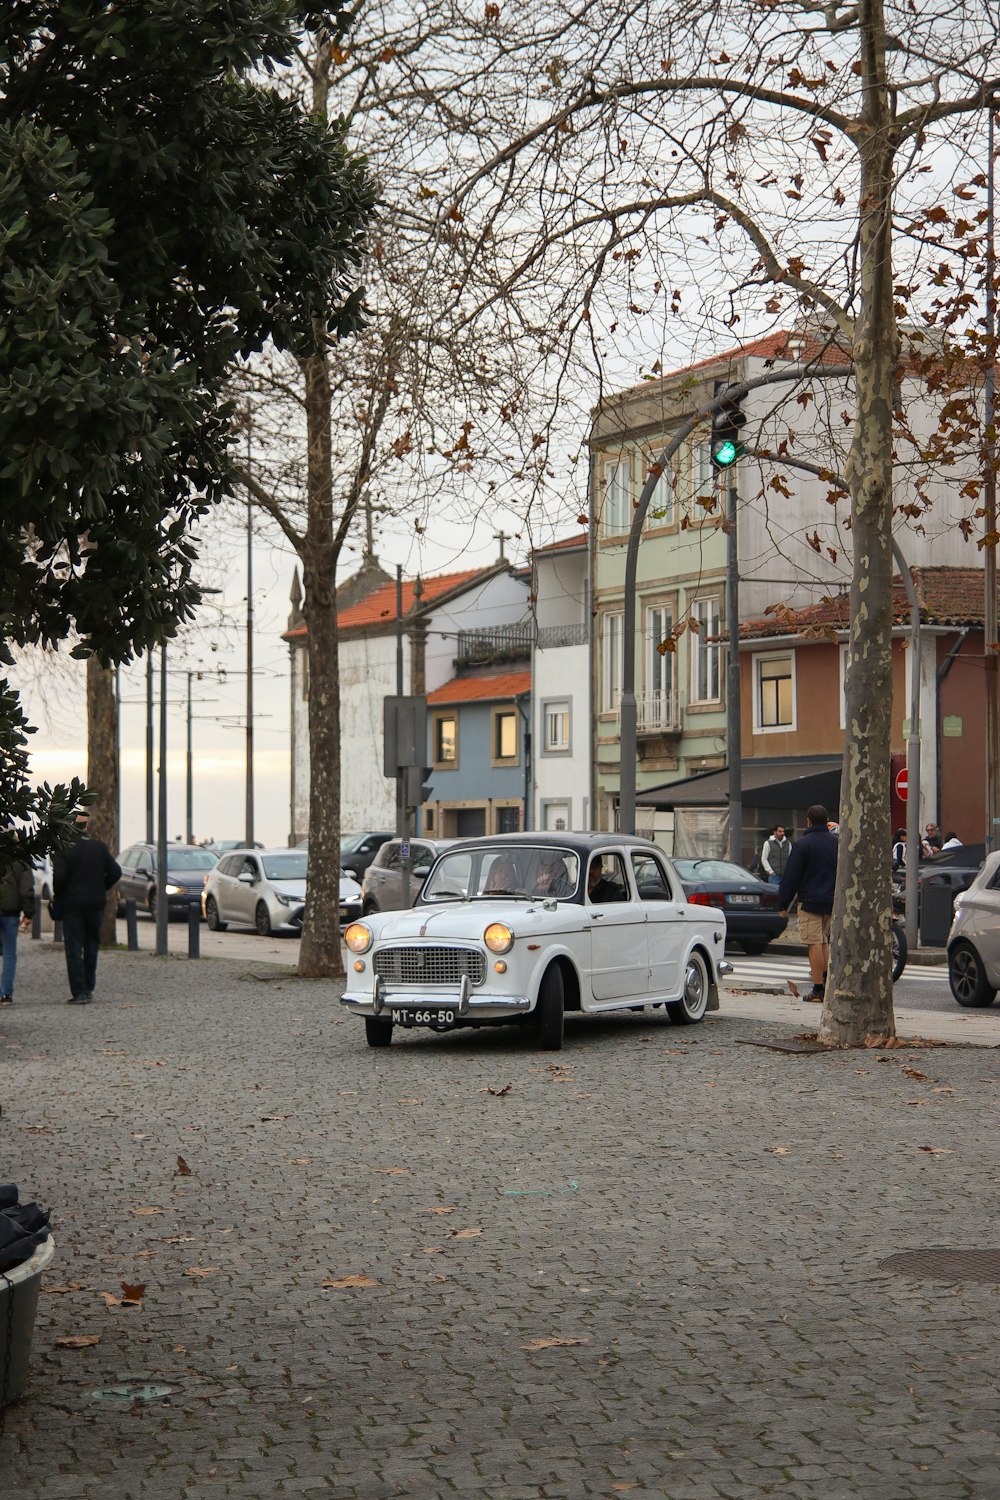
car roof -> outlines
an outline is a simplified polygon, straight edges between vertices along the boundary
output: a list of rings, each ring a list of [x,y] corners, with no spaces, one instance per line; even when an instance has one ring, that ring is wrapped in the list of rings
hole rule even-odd
[[[569,849],[584,855],[606,849],[618,849],[624,846],[641,848],[647,850],[656,847],[650,839],[645,837],[607,832],[575,832],[555,833],[546,831],[537,833],[529,832],[477,836],[453,841],[469,848],[493,847],[499,844],[513,848],[524,847],[549,847],[559,849]]]

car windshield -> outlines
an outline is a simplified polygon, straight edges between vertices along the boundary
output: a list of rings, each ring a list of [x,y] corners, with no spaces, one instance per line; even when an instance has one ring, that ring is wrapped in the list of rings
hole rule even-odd
[[[303,852],[291,851],[287,853],[265,856],[262,861],[265,875],[269,880],[305,880],[307,872],[307,855]]]
[[[361,833],[346,833],[341,836],[340,845],[340,853],[342,855],[354,852],[363,841],[366,836]]]
[[[682,881],[713,881],[743,883],[753,879],[748,870],[734,863],[715,859],[705,858],[701,859],[674,859],[673,864]]]
[[[168,850],[167,857],[168,871],[200,871],[213,869],[217,862],[216,856],[207,850],[200,849]]]
[[[561,848],[498,844],[451,851],[439,859],[422,890],[422,903],[507,895],[560,899],[573,898],[579,881],[579,858],[572,850]]]

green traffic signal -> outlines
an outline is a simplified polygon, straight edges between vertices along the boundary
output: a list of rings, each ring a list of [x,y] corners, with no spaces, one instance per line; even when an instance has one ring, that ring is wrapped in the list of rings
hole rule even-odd
[[[727,438],[713,453],[713,461],[718,467],[723,468],[731,466],[736,460],[739,455],[738,444]]]

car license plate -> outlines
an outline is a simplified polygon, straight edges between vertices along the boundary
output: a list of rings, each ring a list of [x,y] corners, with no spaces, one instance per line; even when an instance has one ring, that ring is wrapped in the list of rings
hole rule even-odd
[[[394,1024],[405,1026],[428,1025],[442,1025],[453,1024],[455,1020],[455,1013],[453,1009],[436,1008],[432,1009],[395,1009],[391,1011],[391,1019]]]
[[[732,905],[751,906],[759,906],[759,897],[754,894],[734,893],[727,897],[728,904]]]

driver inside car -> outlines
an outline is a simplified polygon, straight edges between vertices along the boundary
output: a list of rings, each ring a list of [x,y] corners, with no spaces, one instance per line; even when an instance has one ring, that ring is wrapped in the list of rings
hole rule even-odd
[[[512,861],[506,858],[499,858],[491,865],[483,890],[483,894],[490,894],[515,893],[518,888],[518,879],[516,869]]]
[[[565,864],[561,857],[554,860],[543,861],[539,866],[532,894],[537,897],[558,899],[572,894],[573,888],[568,876]]]

